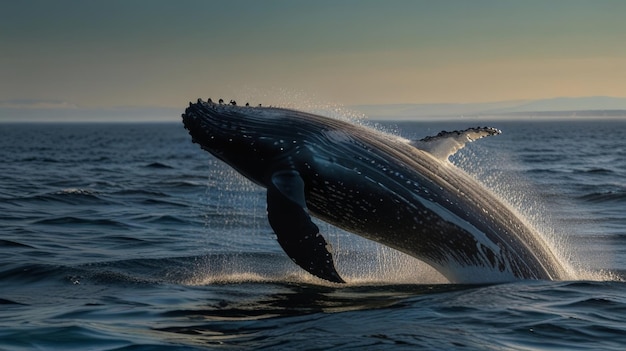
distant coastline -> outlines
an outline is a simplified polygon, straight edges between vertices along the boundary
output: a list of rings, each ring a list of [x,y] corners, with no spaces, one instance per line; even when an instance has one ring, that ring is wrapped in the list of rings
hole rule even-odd
[[[622,110],[582,110],[560,111],[542,111],[520,112],[512,112],[504,114],[499,114],[502,116],[525,117],[523,116],[538,117],[604,117],[611,118],[626,117],[626,109]]]
[[[528,101],[512,101],[458,104],[400,104],[378,105],[368,105],[350,106],[355,110],[361,112],[371,119],[394,120],[454,119],[467,117],[492,119],[497,118],[502,119],[545,118],[549,119],[560,118],[608,118],[612,119],[626,117],[626,98],[604,97],[564,98],[558,98]]]
[[[530,111],[508,112],[487,112],[451,113],[428,114],[424,113],[420,114],[402,113],[370,113],[364,112],[368,119],[385,121],[438,120],[454,120],[467,118],[478,119],[487,119],[518,120],[531,119],[536,120],[573,119],[624,119],[626,122],[626,109],[621,110],[575,110],[553,111]]]
[[[527,100],[483,103],[399,104],[380,104],[340,106],[340,110],[355,112],[370,120],[404,121],[417,120],[447,120],[468,118],[481,119],[609,119],[626,119],[626,98],[605,97],[559,98],[527,101]],[[28,101],[17,104],[13,101],[0,101],[0,122],[95,122],[99,123],[108,122],[180,122],[180,115],[184,108],[184,104],[180,107],[131,106],[88,108],[75,105],[35,101]],[[316,111],[323,113],[323,108]]]

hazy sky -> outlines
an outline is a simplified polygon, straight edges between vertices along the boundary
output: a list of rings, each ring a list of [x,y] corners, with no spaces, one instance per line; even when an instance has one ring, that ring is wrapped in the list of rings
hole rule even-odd
[[[105,108],[125,106],[184,107],[187,101],[202,97],[249,99],[271,105],[276,94],[312,96],[323,101],[347,105],[389,103],[467,103],[506,100],[588,96],[626,96],[626,1],[529,0],[511,1],[502,0],[418,1],[317,0],[313,1],[233,0],[216,1],[62,0],[0,0],[0,103],[18,108],[28,106]]]

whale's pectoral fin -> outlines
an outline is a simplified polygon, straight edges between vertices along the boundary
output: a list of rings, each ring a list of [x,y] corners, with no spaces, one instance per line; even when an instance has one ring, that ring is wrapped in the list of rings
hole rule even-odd
[[[500,134],[500,130],[494,128],[484,127],[479,127],[477,128],[471,128],[461,131],[454,131],[450,132],[444,131],[435,136],[430,136],[420,140],[412,141],[410,144],[417,148],[428,152],[440,159],[447,160],[452,155],[465,146],[466,143],[488,136]]]
[[[332,282],[343,283],[344,281],[336,271],[332,256],[328,249],[328,244],[319,232],[319,228],[312,222],[311,218],[307,212],[304,194],[304,183],[298,172],[294,170],[277,172],[273,174],[267,192],[267,207],[269,223],[277,236],[279,244],[291,259],[297,264],[313,275]]]

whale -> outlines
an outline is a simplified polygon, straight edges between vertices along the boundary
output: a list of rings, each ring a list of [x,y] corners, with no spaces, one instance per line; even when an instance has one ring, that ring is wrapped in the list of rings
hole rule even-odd
[[[352,122],[288,108],[228,104],[199,100],[191,102],[182,115],[183,123],[195,143],[251,181],[266,189],[267,218],[280,246],[293,262],[314,276],[333,283],[346,283],[335,265],[331,247],[312,218],[410,255],[431,266],[452,283],[496,283],[523,279],[562,280],[567,278],[567,271],[541,235],[513,210],[476,180],[449,161],[449,157],[471,141],[502,133],[495,128],[479,127],[458,131],[443,132],[420,140],[409,140]]]

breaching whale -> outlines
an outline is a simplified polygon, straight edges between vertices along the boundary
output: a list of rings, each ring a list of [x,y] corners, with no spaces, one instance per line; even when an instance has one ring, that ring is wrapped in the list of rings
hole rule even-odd
[[[473,128],[462,131],[442,132],[435,136],[412,142],[369,128],[336,119],[285,108],[243,106],[199,101],[191,103],[182,116],[184,125],[193,141],[255,183],[267,189],[267,212],[269,223],[284,251],[298,265],[315,276],[336,283],[344,282],[336,270],[330,248],[310,215],[350,232],[393,248],[424,261],[454,283],[484,283],[509,281],[517,279],[565,279],[566,272],[550,248],[536,233],[490,192],[463,171],[453,165],[447,158],[470,141],[501,132],[492,128]]]

